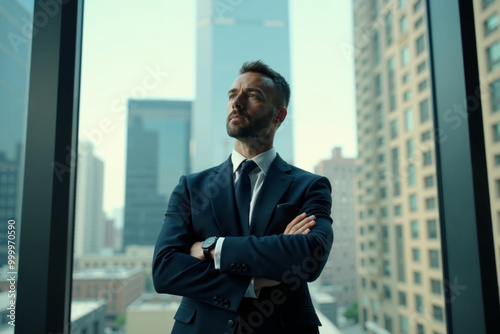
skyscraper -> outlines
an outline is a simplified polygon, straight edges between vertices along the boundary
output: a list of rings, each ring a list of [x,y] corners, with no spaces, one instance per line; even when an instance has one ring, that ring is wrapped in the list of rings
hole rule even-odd
[[[123,247],[131,245],[154,245],[162,224],[168,200],[181,175],[190,173],[190,137],[191,115],[191,102],[185,101],[151,100],[141,100],[131,99],[128,104],[128,116],[126,182]]]
[[[474,0],[474,7],[479,73],[481,84],[481,93],[486,154],[487,161],[490,199],[493,234],[495,238],[495,245],[497,273],[500,287],[500,205],[499,199],[500,195],[500,108],[500,31],[499,27],[500,5],[500,1],[490,0]]]
[[[335,147],[332,152],[332,156],[330,159],[321,161],[315,168],[315,173],[325,176],[329,179],[332,186],[332,208],[333,228],[335,235],[335,241],[326,265],[321,275],[318,280],[322,288],[322,291],[329,292],[335,296],[339,305],[347,306],[357,300],[356,289],[356,256],[354,204],[354,177],[356,172],[355,159],[343,157],[341,147]]]
[[[353,1],[355,36],[355,60],[358,138],[358,151],[356,189],[356,213],[359,319],[361,323],[373,333],[381,333],[384,329],[392,333],[445,333],[444,290],[449,283],[443,282],[436,175],[434,154],[435,150],[432,113],[430,63],[428,52],[425,1],[374,0],[370,1]]]
[[[204,0],[197,3],[197,49],[196,98],[193,109],[193,142],[192,171],[196,172],[219,164],[226,159],[232,151],[233,141],[226,133],[226,119],[227,93],[243,62],[261,59],[284,76],[290,83],[290,58],[288,4],[288,0],[267,1],[263,0],[247,1],[236,1]],[[275,146],[279,154],[288,162],[293,162],[293,111],[290,107],[287,119],[281,126],[275,138]]]
[[[88,141],[79,142],[78,155],[77,180],[76,197],[75,223],[74,244],[74,254],[78,255],[98,253],[104,248],[105,224],[105,219],[103,209],[104,162],[94,155],[94,147],[92,143]]]

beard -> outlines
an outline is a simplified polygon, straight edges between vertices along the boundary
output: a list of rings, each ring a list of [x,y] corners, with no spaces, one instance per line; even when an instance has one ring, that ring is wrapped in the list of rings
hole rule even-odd
[[[230,114],[227,119],[226,126],[227,132],[229,136],[240,140],[260,138],[264,140],[271,131],[270,125],[272,116],[259,118],[252,120],[247,116],[243,115],[239,115],[244,119],[233,121],[229,118],[234,114]]]

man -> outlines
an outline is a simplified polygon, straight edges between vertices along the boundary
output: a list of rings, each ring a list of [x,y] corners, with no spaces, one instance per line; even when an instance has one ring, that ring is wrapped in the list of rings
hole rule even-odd
[[[317,333],[320,323],[312,305],[306,282],[316,280],[324,266],[333,242],[330,213],[331,207],[331,186],[327,179],[290,166],[277,155],[273,147],[275,133],[286,117],[290,93],[289,86],[284,78],[261,61],[244,63],[228,94],[227,119],[227,133],[236,140],[231,158],[218,166],[192,175],[183,176],[171,196],[164,223],[156,244],[153,262],[153,280],[157,292],[180,295],[184,297],[175,317],[176,321],[172,333],[215,333],[299,333],[304,334]]]

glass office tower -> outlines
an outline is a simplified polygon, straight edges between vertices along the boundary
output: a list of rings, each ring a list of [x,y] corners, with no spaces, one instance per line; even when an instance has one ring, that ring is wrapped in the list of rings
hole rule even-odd
[[[189,146],[190,136],[191,102],[185,101],[151,100],[129,100],[128,107],[128,114],[126,184],[123,245],[124,248],[130,245],[138,245],[153,246],[155,242],[162,224],[162,218],[166,211],[169,198],[181,175],[189,173]]]
[[[284,76],[287,81],[291,83],[290,70],[289,23],[288,14],[288,0],[270,1],[265,0],[224,2],[213,0],[208,1],[198,1],[197,27],[196,74],[196,98],[193,109],[193,143],[192,170],[196,172],[219,164],[227,158],[233,149],[233,139],[226,134],[226,117],[227,93],[243,62],[261,59]],[[293,163],[293,111],[289,105],[287,118],[278,131],[275,140],[275,146],[280,156],[288,162]]]

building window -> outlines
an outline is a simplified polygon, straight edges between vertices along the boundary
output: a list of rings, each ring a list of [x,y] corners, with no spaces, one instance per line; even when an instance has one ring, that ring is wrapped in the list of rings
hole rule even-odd
[[[405,130],[408,131],[409,131],[413,129],[413,113],[412,109],[407,109],[405,112]]]
[[[407,157],[409,159],[413,158],[414,154],[414,140],[412,139],[408,139],[406,143]]]
[[[418,221],[414,220],[412,221],[411,222],[411,231],[412,239],[417,239],[419,236],[419,230]]]
[[[500,123],[496,123],[498,124],[493,125],[493,138],[494,142],[499,142],[500,140]]]
[[[383,154],[379,154],[378,157],[378,161],[379,163],[383,163],[385,160],[385,155]]]
[[[417,330],[416,334],[425,334],[425,330],[424,325],[421,324],[417,324]]]
[[[406,3],[406,0],[399,0],[399,7],[400,9],[404,7]]]
[[[384,314],[384,326],[386,330],[392,333],[393,331],[392,321],[392,317],[386,314]]]
[[[421,285],[422,281],[421,277],[421,273],[419,272],[414,272],[414,276],[413,274],[414,279],[414,283],[420,285]]]
[[[390,121],[390,131],[391,139],[397,138],[398,134],[398,128],[397,119]]]
[[[421,17],[416,21],[415,22],[415,26],[414,24],[415,29],[417,29],[423,24],[424,20],[424,19],[425,18]]]
[[[423,153],[423,165],[426,166],[432,165],[432,152],[430,151],[428,151]]]
[[[410,164],[408,167],[408,185],[410,186],[414,186],[416,183],[416,170],[414,164]]]
[[[426,99],[419,104],[420,114],[420,119],[421,123],[423,123],[429,120],[429,104],[427,99]]]
[[[423,1],[419,0],[414,4],[413,9],[413,11],[416,12],[422,7],[422,2]]]
[[[415,295],[415,308],[418,313],[423,313],[423,300],[421,295]]]
[[[402,216],[402,207],[401,205],[397,205],[395,206],[394,207],[394,215],[397,216]]]
[[[421,141],[423,142],[427,141],[431,139],[431,133],[430,131],[426,131],[422,133],[421,137]]]
[[[435,321],[443,322],[444,320],[443,312],[443,308],[439,306],[435,305],[433,305],[432,308],[433,317]]]
[[[496,1],[494,0],[482,0],[482,4],[483,8],[484,9],[488,7],[493,3]]]
[[[492,111],[495,112],[500,110],[500,80],[496,80],[490,84],[490,91]]]
[[[407,306],[406,297],[406,293],[401,291],[399,291],[398,294],[399,305],[402,306]]]
[[[442,294],[441,281],[436,279],[431,279],[431,290],[432,294],[439,295],[441,295]]]
[[[405,73],[402,78],[402,82],[405,84],[410,82],[410,75],[409,73]]]
[[[380,96],[382,91],[381,82],[381,75],[379,74],[378,73],[375,77],[375,95],[376,97]]]
[[[428,82],[426,78],[425,80],[421,81],[418,85],[418,89],[420,93],[421,92],[424,91],[427,87],[428,86]]]
[[[382,227],[382,249],[384,253],[388,253],[389,251],[389,233],[388,226],[384,225]]]
[[[402,16],[400,20],[400,33],[402,34],[406,32],[407,30],[407,23],[406,16]]]
[[[418,210],[417,197],[417,195],[416,194],[412,194],[409,197],[410,212],[414,212]]]
[[[379,39],[379,35],[378,31],[374,33],[373,38],[373,42],[374,58],[374,63],[377,64],[380,62],[380,56]]]
[[[499,20],[498,19],[498,14],[494,13],[496,14],[491,15],[484,23],[484,27],[485,35],[488,35],[497,29],[498,27]]]
[[[426,210],[434,210],[436,207],[436,202],[434,197],[429,198],[425,199],[425,204]]]
[[[389,11],[386,15],[386,37],[387,45],[391,45],[393,40],[392,31],[392,13],[390,12]]]
[[[437,221],[433,219],[432,220],[428,220],[427,222],[428,238],[431,239],[437,239]]]
[[[408,46],[404,46],[401,52],[401,62],[403,67],[407,66],[409,64],[410,60],[410,53],[409,48]]]
[[[389,261],[388,260],[384,260],[383,263],[384,276],[389,277],[391,276],[391,265]]]
[[[420,249],[416,248],[413,248],[412,251],[412,257],[414,262],[420,262]]]
[[[409,101],[411,98],[411,92],[412,91],[408,90],[404,92],[403,97],[404,101]]]
[[[391,300],[392,296],[391,295],[391,287],[386,285],[384,285],[383,288],[384,294],[384,298],[387,300]]]
[[[400,315],[400,333],[403,334],[407,334],[409,333],[408,318],[404,316]]]
[[[385,207],[381,207],[380,210],[380,215],[382,218],[386,218],[388,214],[387,213],[387,208]],[[385,189],[384,187],[384,191],[385,193]]]
[[[425,49],[425,44],[424,35],[421,35],[421,36],[417,38],[416,43],[416,49],[417,55],[420,55]]]
[[[424,178],[424,184],[425,188],[430,188],[434,187],[434,179],[433,175],[431,175]]]
[[[429,255],[430,267],[433,268],[438,269],[440,268],[439,261],[439,254],[437,250],[429,250]]]
[[[419,73],[423,72],[426,68],[426,61],[422,61],[417,67],[417,72]]]
[[[500,166],[500,155],[495,155],[494,158],[494,162],[495,166]]]
[[[490,46],[487,50],[488,58],[488,67],[490,71],[493,71],[499,68],[500,68],[500,42],[496,42]]]
[[[377,144],[379,147],[384,146],[385,142],[385,141],[384,137],[378,137],[377,142]]]

